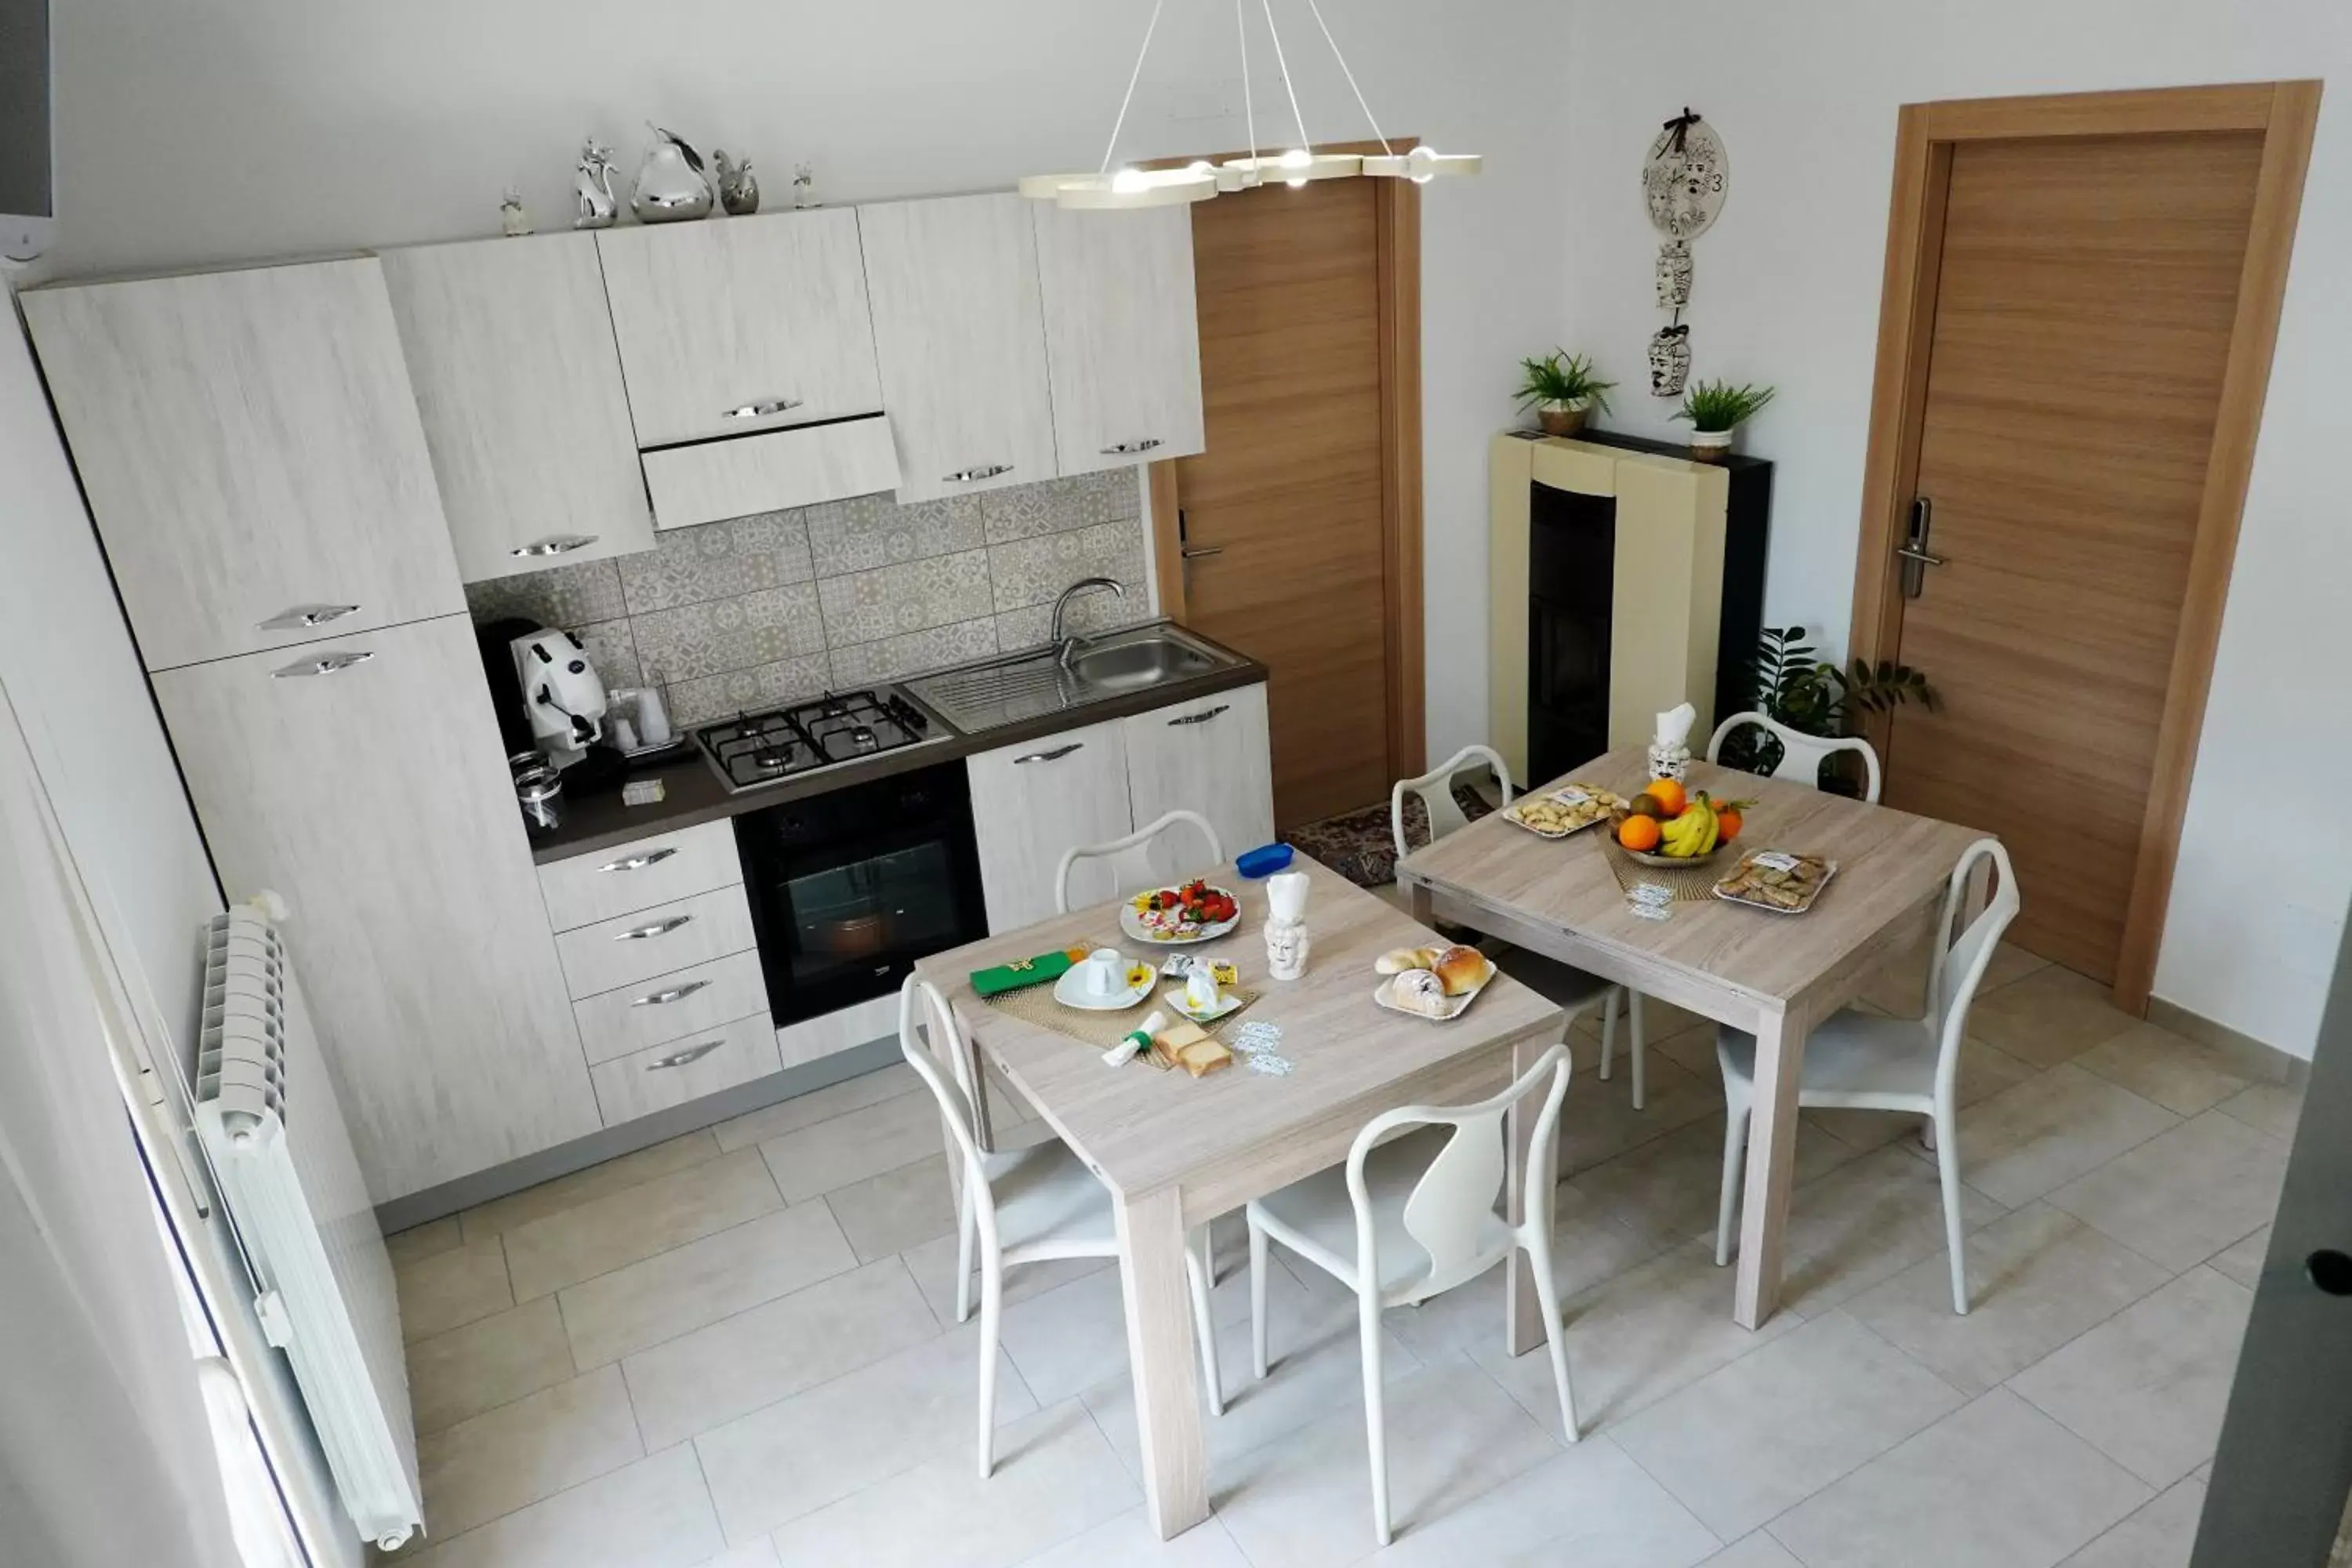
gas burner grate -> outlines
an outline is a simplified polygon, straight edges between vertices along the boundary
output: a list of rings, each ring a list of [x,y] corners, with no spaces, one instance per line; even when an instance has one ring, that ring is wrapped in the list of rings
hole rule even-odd
[[[697,731],[697,742],[730,790],[751,789],[832,765],[920,743],[929,739],[930,719],[907,698],[887,688],[823,694],[816,699],[773,710],[746,714]]]

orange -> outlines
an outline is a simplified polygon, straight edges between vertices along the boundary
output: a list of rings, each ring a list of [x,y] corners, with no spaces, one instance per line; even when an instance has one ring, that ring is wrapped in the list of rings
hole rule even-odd
[[[1628,849],[1643,852],[1654,851],[1661,842],[1662,831],[1656,819],[1639,815],[1627,816],[1618,826],[1619,842]]]
[[[1669,818],[1680,816],[1686,807],[1687,802],[1685,792],[1679,782],[1670,779],[1662,778],[1651,781],[1643,790],[1658,802],[1664,815]]]
[[[1717,811],[1719,839],[1727,842],[1737,837],[1743,825],[1743,817],[1738,810],[1727,808]]]

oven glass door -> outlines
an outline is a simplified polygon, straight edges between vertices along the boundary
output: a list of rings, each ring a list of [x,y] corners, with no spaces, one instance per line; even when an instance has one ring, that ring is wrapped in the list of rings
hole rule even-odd
[[[898,957],[935,952],[961,942],[952,853],[943,838],[931,837],[914,844],[876,852],[842,865],[789,878],[781,890],[791,922],[788,965],[793,991],[803,994],[888,973]]]

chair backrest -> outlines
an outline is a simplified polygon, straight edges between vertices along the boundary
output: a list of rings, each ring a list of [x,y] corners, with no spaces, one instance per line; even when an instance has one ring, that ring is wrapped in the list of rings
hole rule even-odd
[[[1419,777],[1398,781],[1391,789],[1391,833],[1397,858],[1402,861],[1415,847],[1407,844],[1404,803],[1408,790],[1420,797],[1429,824],[1431,843],[1466,825],[1468,821],[1453,796],[1453,781],[1474,763],[1483,762],[1491,768],[1500,787],[1504,806],[1512,801],[1512,784],[1507,765],[1497,752],[1484,744],[1466,745],[1436,769]]]
[[[1073,870],[1085,861],[1108,861],[1111,886],[1103,898],[1113,899],[1157,886],[1171,879],[1181,867],[1196,864],[1204,869],[1221,863],[1227,858],[1219,837],[1205,816],[1191,810],[1175,809],[1119,839],[1104,844],[1074,847],[1063,853],[1055,873],[1056,910],[1066,914],[1072,908]],[[1181,826],[1191,826],[1206,840],[1206,859],[1194,862],[1168,854],[1154,858],[1158,840]]]
[[[1883,779],[1880,759],[1871,742],[1858,737],[1826,739],[1798,731],[1758,711],[1748,710],[1729,716],[1716,730],[1707,746],[1707,761],[1718,762],[1723,742],[1729,734],[1746,724],[1763,728],[1780,742],[1783,753],[1771,776],[1819,788],[1821,764],[1831,755],[1849,751],[1862,754],[1866,771],[1865,800],[1874,804],[1880,800]]]
[[[1510,1107],[1550,1080],[1535,1125],[1526,1173],[1525,1212],[1530,1222],[1549,1226],[1557,1168],[1554,1154],[1559,1117],[1572,1068],[1563,1042],[1549,1048],[1518,1080],[1496,1097],[1475,1104],[1454,1107],[1419,1105],[1398,1108],[1374,1118],[1360,1131],[1349,1151],[1347,1177],[1357,1222],[1360,1279],[1380,1279],[1374,1218],[1364,1171],[1365,1160],[1375,1146],[1399,1129],[1423,1124],[1451,1124],[1455,1131],[1416,1184],[1402,1211],[1404,1229],[1430,1255],[1429,1273],[1405,1290],[1415,1300],[1440,1292],[1480,1274],[1496,1261],[1496,1253],[1480,1246],[1491,1231],[1487,1223],[1507,1176],[1503,1119]]]
[[[899,1016],[899,1041],[903,1057],[930,1090],[951,1135],[964,1155],[968,1178],[980,1171],[980,1153],[968,1057],[947,1001],[938,988],[910,973],[902,985]],[[921,1025],[929,1040],[918,1034],[918,1008],[922,1010]],[[944,1073],[939,1064],[942,1056],[950,1065]]]
[[[1926,1025],[1938,1041],[1937,1089],[1939,1096],[1949,1093],[1955,1085],[1961,1043],[1965,1037],[1969,1010],[2000,936],[2020,910],[2021,901],[2011,864],[2004,847],[1993,838],[1978,840],[1962,852],[1952,873],[1930,962]],[[1988,859],[1996,883],[1983,908],[1955,938],[1953,931],[1974,882]]]

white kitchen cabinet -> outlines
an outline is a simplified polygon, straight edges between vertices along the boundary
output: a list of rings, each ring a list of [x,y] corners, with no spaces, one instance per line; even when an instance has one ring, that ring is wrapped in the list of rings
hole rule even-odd
[[[1035,233],[1025,199],[1013,194],[871,205],[857,208],[883,392],[898,448],[901,502],[967,493],[1053,478],[1058,470],[1039,286]]]
[[[765,1010],[635,1054],[599,1063],[592,1070],[594,1090],[605,1125],[613,1127],[782,1070],[778,1034]]]
[[[1133,821],[1139,827],[1178,807],[1195,811],[1212,822],[1228,858],[1275,840],[1265,686],[1259,684],[1230,689],[1121,720]],[[1189,834],[1163,837],[1153,848],[1153,864],[1164,878],[1198,868],[1185,858],[1198,852]]]
[[[551,922],[559,933],[740,882],[744,877],[732,821],[719,820],[646,837],[618,847],[541,864],[538,873]]]
[[[878,412],[883,405],[856,208],[840,208],[712,221],[606,229],[596,235],[639,447],[645,447]]]
[[[160,672],[153,683],[214,860],[230,900],[274,889],[291,909],[281,927],[342,1089],[341,1100],[373,1200],[379,1204],[488,1168],[594,1131],[600,1122],[562,971],[506,768],[470,621],[462,615]]]
[[[382,264],[463,580],[472,582],[652,549],[654,533],[593,234],[570,233],[397,249],[382,254]]]
[[[21,300],[146,668],[152,670],[372,630],[466,608],[451,542],[379,261],[357,258],[38,289]]]
[[[897,461],[887,419],[879,416],[646,452],[641,461],[657,529],[677,528],[891,490],[899,483]]]
[[[1191,455],[1205,449],[1190,206],[1127,211],[1075,210],[1033,201],[1059,472],[1066,475]]]
[[[1113,720],[968,758],[971,805],[990,931],[1004,931],[1045,919],[1056,912],[1055,874],[1062,853],[1074,847],[1120,838],[1132,828],[1121,722]],[[1112,896],[1113,889],[1080,884],[1074,891],[1074,903],[1096,902]]]
[[[743,887],[731,885],[560,933],[555,941],[572,998],[583,999],[648,980],[667,973],[756,948],[756,939]]]

